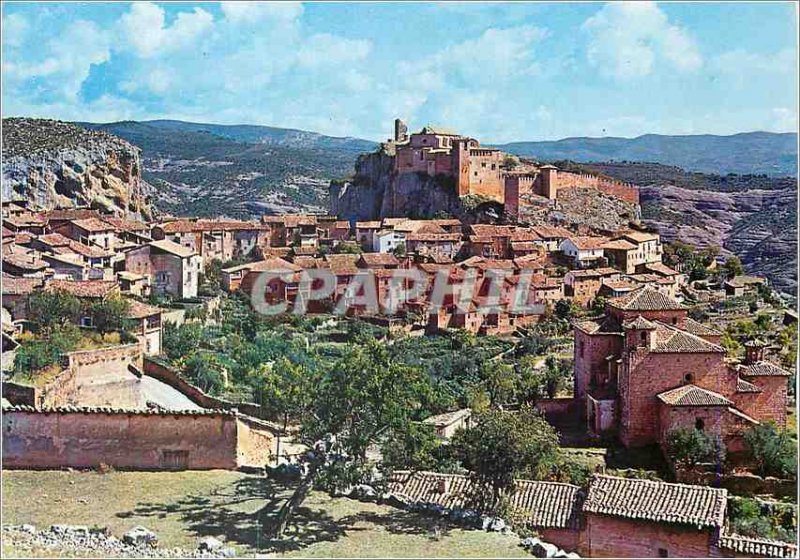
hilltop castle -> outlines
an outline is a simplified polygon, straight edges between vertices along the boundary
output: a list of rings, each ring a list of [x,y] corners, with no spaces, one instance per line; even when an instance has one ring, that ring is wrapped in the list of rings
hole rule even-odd
[[[478,140],[443,128],[426,126],[417,133],[409,134],[407,125],[400,119],[394,121],[394,137],[382,145],[387,154],[394,156],[393,172],[397,175],[409,173],[423,173],[429,176],[444,176],[453,178],[458,196],[479,195],[505,204],[506,214],[514,217],[518,216],[520,195],[535,194],[551,200],[556,199],[561,188],[593,188],[635,204],[639,204],[639,193],[637,187],[622,182],[593,175],[565,172],[552,165],[538,165],[530,163],[519,163],[516,159],[496,148],[481,146]]]

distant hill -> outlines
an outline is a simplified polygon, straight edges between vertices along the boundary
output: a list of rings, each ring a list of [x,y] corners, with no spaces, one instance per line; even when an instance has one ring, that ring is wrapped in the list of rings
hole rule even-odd
[[[124,121],[112,123],[80,123],[83,127],[109,132],[141,148],[143,160],[143,177],[155,187],[153,203],[160,211],[180,215],[247,217],[271,212],[320,211],[327,209],[328,185],[331,179],[343,177],[351,173],[357,154],[377,148],[377,144],[362,139],[333,137],[305,131],[250,125],[219,125],[166,120],[150,121]]]
[[[579,162],[613,161],[622,162],[653,162],[680,167],[687,170],[721,174],[766,174],[772,176],[795,175],[797,162],[797,133],[750,132],[727,136],[705,135],[692,135],[674,136],[650,134],[632,138],[607,137],[603,138],[576,137],[552,141],[530,142],[514,142],[496,146],[502,150],[522,156],[547,161],[568,159]]]

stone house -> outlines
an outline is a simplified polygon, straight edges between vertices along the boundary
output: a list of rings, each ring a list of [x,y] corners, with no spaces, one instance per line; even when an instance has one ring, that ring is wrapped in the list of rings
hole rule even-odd
[[[128,250],[125,254],[125,270],[134,274],[147,275],[150,279],[151,288],[154,293],[167,294],[180,299],[197,298],[200,272],[202,268],[202,258],[192,249],[169,240],[165,239],[151,242],[145,245]]]
[[[447,441],[460,429],[467,429],[471,426],[472,411],[467,408],[431,416],[425,419],[422,423],[433,427],[437,436],[443,440]]]
[[[629,231],[615,237],[614,240],[623,240],[637,246],[633,253],[632,261],[626,261],[626,265],[632,262],[634,268],[643,265],[653,263],[662,263],[663,249],[660,237],[657,233],[652,233],[637,231]]]
[[[361,221],[356,223],[355,228],[355,235],[356,241],[364,251],[370,251],[375,245],[375,236],[381,229],[381,221]]]
[[[270,229],[270,236],[269,245],[274,247],[297,246],[317,246],[319,237],[317,216],[313,215],[297,214],[288,214],[277,216],[262,216],[262,223],[267,224]]]
[[[586,418],[588,430],[595,433],[614,432],[625,446],[634,447],[653,443],[662,444],[667,433],[677,427],[697,427],[724,442],[733,453],[741,448],[740,432],[762,421],[773,420],[784,426],[785,420],[786,383],[789,373],[763,359],[763,354],[753,351],[742,367],[737,368],[727,360],[725,350],[718,344],[721,334],[692,320],[681,303],[646,285],[624,297],[609,300],[603,318],[575,321],[575,383],[574,394]]]
[[[139,341],[142,348],[142,352],[147,355],[157,355],[161,354],[162,342],[162,311],[160,308],[131,299],[130,302],[130,307],[127,318],[132,325],[131,332]]]
[[[213,260],[227,261],[237,258],[244,258],[254,253],[257,248],[269,244],[269,226],[252,222],[231,220],[187,219],[180,219],[153,226],[152,234],[153,240],[168,240],[194,251],[201,257],[205,267]]]
[[[114,250],[117,245],[116,227],[98,217],[89,217],[89,218],[70,220],[52,230],[56,233],[59,233],[85,245],[97,247],[107,250]]]
[[[608,267],[600,268],[568,271],[564,277],[564,296],[570,298],[578,305],[587,306],[599,295],[604,282],[611,281],[611,282],[620,280],[620,274],[618,270]]]
[[[445,259],[450,260],[454,259],[459,252],[462,246],[461,235],[458,233],[433,233],[415,232],[407,234],[405,241],[407,254],[418,254],[423,257],[434,257],[438,259]]]
[[[32,293],[41,289],[44,285],[44,279],[40,278],[26,278],[7,276],[4,271],[2,279],[2,306],[9,314],[13,323],[17,323],[28,319],[28,298]]]
[[[3,253],[2,258],[2,269],[4,274],[21,277],[43,277],[47,275],[49,264],[41,258],[40,254],[32,251],[28,252],[12,252],[8,251]]]
[[[580,236],[572,236],[560,242],[559,249],[565,258],[574,269],[581,269],[599,266],[604,266],[607,262],[604,256],[604,251],[603,247],[608,240],[602,237]]]
[[[126,271],[119,271],[116,275],[120,290],[124,294],[144,298],[150,296],[150,280],[149,276]]]
[[[725,293],[727,297],[741,297],[748,294],[757,293],[758,288],[763,285],[766,286],[766,279],[761,277],[744,275],[740,275],[725,281],[724,286]]]
[[[627,274],[632,274],[636,272],[637,252],[638,246],[635,244],[625,239],[608,240],[602,247],[605,256],[608,261],[609,265]]]

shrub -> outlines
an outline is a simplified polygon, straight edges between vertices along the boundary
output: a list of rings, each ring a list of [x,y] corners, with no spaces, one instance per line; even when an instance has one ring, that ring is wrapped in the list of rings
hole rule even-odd
[[[717,439],[712,437],[697,429],[676,428],[667,434],[666,453],[670,460],[677,465],[691,468],[699,463],[713,461],[720,463],[724,460],[724,445]]]
[[[794,478],[797,473],[797,460],[796,443],[788,431],[776,427],[774,423],[768,423],[755,426],[743,434],[750,458],[755,466],[758,473],[763,476],[789,477]]]

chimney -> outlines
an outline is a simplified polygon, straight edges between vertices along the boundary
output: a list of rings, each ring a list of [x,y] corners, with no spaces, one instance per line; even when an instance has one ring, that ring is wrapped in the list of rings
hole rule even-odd
[[[755,339],[745,343],[745,365],[751,365],[759,361],[763,361],[764,357],[764,351],[767,345],[763,340]]]

